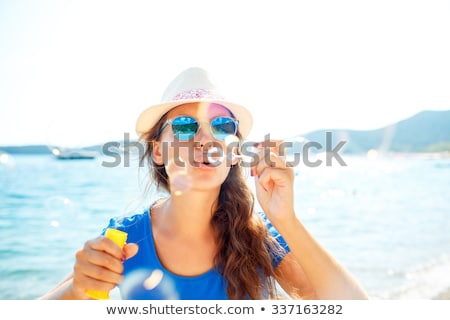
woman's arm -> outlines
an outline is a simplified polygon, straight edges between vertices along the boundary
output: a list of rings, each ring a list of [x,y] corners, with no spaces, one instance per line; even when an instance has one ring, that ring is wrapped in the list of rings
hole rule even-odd
[[[254,167],[256,194],[261,207],[273,225],[283,237],[290,248],[293,259],[297,262],[303,271],[318,299],[368,299],[367,294],[352,275],[333,257],[323,248],[304,226],[298,218],[294,210],[294,172],[292,167],[287,166],[283,158],[272,150],[261,150],[259,163]],[[285,272],[280,282],[291,283],[296,283],[295,276]]]
[[[73,279],[73,274],[70,274],[51,290],[45,294],[38,298],[38,300],[74,300],[79,299],[71,292],[71,288]]]
[[[302,268],[296,260],[292,253],[288,253],[281,261],[276,268],[275,272],[276,274],[276,279],[278,283],[288,296],[293,299],[314,300],[318,299],[315,291],[307,276]]]
[[[357,300],[364,299],[368,299],[367,294],[350,272],[345,268],[320,245],[296,217],[294,213],[290,222],[274,224],[288,244],[291,250],[292,259],[286,263],[285,269],[295,271],[295,275],[289,272],[283,272],[280,285],[284,282],[293,283],[305,282],[299,289],[311,286],[312,290],[316,295],[315,299],[333,299],[337,300],[350,299]],[[292,260],[294,260],[299,264],[300,268],[296,268]],[[311,296],[308,290],[305,297]],[[304,292],[300,291],[301,298]]]

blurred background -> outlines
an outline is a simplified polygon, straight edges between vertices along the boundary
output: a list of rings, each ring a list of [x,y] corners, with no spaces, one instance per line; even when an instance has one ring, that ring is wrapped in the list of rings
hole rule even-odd
[[[318,239],[357,276],[372,297],[378,299],[445,298],[450,282],[445,271],[450,267],[450,204],[448,183],[450,176],[450,42],[450,3],[446,1],[293,1],[223,2],[201,1],[135,1],[128,3],[117,1],[0,1],[0,230],[3,236],[0,242],[0,299],[32,299],[44,293],[72,270],[75,251],[89,238],[98,234],[112,216],[123,215],[151,202],[152,198],[144,194],[146,171],[137,164],[139,149],[133,147],[135,119],[144,108],[159,102],[166,85],[183,69],[193,66],[207,67],[221,86],[227,98],[245,105],[254,113],[255,125],[249,140],[260,141],[268,134],[274,139],[287,139],[295,144],[290,153],[302,154],[296,169],[296,212]],[[304,145],[312,141],[323,147],[311,149],[305,158]],[[305,159],[323,161],[319,166],[309,166]],[[329,155],[334,148],[344,163]]]

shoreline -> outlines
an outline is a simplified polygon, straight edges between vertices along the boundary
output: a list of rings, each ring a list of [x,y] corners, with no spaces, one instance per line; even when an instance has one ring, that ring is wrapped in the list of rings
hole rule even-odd
[[[391,152],[381,153],[381,155],[390,158],[413,158],[434,159],[446,159],[450,158],[450,151],[440,151],[436,152]]]
[[[447,288],[446,290],[440,293],[431,299],[434,300],[450,300],[450,288]]]

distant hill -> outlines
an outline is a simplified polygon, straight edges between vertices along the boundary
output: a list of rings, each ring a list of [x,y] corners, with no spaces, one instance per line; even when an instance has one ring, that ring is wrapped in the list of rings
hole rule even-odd
[[[308,141],[320,143],[325,149],[327,132],[331,133],[332,141],[332,147],[336,146],[340,141],[347,141],[339,151],[347,153],[366,153],[370,150],[373,149],[383,152],[437,152],[450,151],[450,110],[446,111],[424,111],[394,124],[373,130],[324,129],[310,132],[298,136],[304,138]],[[47,145],[31,145],[29,146],[0,146],[0,152],[6,152],[12,154],[52,154]],[[95,145],[84,148],[87,150],[95,150],[102,153],[102,145]],[[298,143],[293,149],[301,148],[302,143]],[[122,146],[124,142],[120,142]]]
[[[27,145],[23,146],[0,146],[0,153],[5,152],[11,154],[52,154],[51,149],[46,145]],[[101,150],[101,146],[99,145],[93,145],[95,146],[91,146],[83,148],[82,147],[83,150],[96,151],[100,152]]]
[[[51,152],[49,148],[45,145],[26,145],[24,146],[0,146],[0,152],[5,152],[11,154],[51,154]]]
[[[347,141],[341,151],[347,153],[365,153],[370,150],[373,149],[383,152],[437,152],[450,151],[450,110],[446,111],[423,111],[411,117],[385,127],[373,130],[324,129],[311,132],[301,135],[307,140],[317,142],[324,146],[326,143],[326,133],[331,132],[333,146],[335,146],[341,141]]]

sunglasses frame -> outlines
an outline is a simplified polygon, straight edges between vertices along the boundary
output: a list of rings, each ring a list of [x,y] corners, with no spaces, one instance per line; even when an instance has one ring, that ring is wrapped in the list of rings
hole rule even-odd
[[[168,119],[159,130],[158,135],[160,135],[167,126],[171,125],[172,132],[176,138],[182,141],[188,141],[195,137],[197,135],[202,123],[197,119],[194,117],[186,115],[180,115],[170,119]],[[198,126],[197,129],[192,138],[188,139],[182,139],[176,134],[175,133],[173,127],[173,121],[177,119],[182,117],[186,118],[189,118],[194,119]],[[233,118],[228,116],[218,116],[209,120],[209,127],[211,135],[217,140],[222,141],[226,140],[224,139],[217,138],[215,133],[214,133],[212,124],[214,120],[221,118],[230,119],[235,124],[235,128],[234,133],[229,135],[236,135],[238,128],[239,124],[239,120]]]

